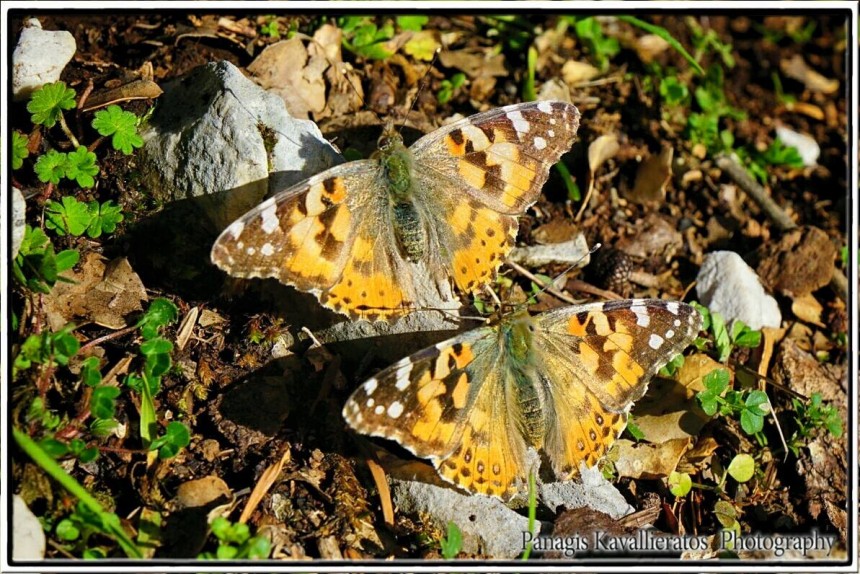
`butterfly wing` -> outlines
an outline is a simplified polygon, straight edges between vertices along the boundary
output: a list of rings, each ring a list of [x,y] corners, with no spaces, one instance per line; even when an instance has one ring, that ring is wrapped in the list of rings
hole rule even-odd
[[[536,339],[534,349],[539,370],[547,374],[553,412],[547,416],[548,424],[544,445],[557,477],[564,480],[578,474],[580,465],[593,466],[626,426],[628,412],[633,402],[645,393],[649,381],[661,367],[690,344],[699,332],[702,319],[694,308],[682,303],[650,299],[635,299],[561,308],[536,316]]]
[[[502,107],[469,117],[441,128],[421,138],[410,148],[414,161],[414,195],[427,209],[428,216],[435,218],[437,249],[442,264],[462,291],[471,292],[488,282],[513,246],[518,227],[517,218],[537,200],[551,168],[572,145],[579,125],[580,112],[571,104],[555,101],[540,101]]]
[[[366,193],[377,185],[378,165],[372,160],[349,162],[335,167],[281,192],[252,209],[225,229],[213,245],[211,259],[221,269],[236,277],[273,277],[285,283],[315,294],[325,306],[356,319],[374,319],[408,306],[412,293],[411,270],[391,255],[391,237],[384,232],[388,208],[384,194]]]
[[[431,459],[439,474],[446,480],[468,491],[508,498],[515,491],[517,482],[525,479],[525,442],[512,420],[513,413],[505,392],[505,370],[501,367],[497,328],[483,327],[425,349],[389,367],[361,385],[348,400],[343,410],[343,416],[351,427],[360,433],[396,441],[417,456]]]

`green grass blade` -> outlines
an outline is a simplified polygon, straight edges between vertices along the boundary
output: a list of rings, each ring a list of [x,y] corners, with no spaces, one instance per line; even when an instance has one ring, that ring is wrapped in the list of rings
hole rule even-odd
[[[28,456],[50,476],[71,494],[80,500],[89,510],[103,518],[102,522],[110,532],[106,532],[113,537],[129,558],[143,558],[143,555],[128,535],[122,528],[114,527],[112,521],[108,518],[111,514],[104,511],[99,502],[79,483],[62,468],[55,460],[42,450],[40,446],[25,433],[13,427],[13,436],[16,442]]]
[[[665,28],[648,23],[633,16],[619,15],[618,19],[631,25],[638,27],[663,39],[687,60],[699,75],[704,75],[705,71],[701,66],[671,34]]]

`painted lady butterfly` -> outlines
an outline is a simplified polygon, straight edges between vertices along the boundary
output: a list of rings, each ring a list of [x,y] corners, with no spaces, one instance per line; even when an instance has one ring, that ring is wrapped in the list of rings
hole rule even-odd
[[[379,151],[370,159],[339,165],[281,192],[246,213],[224,230],[212,248],[211,259],[218,267],[236,277],[271,277],[316,295],[323,305],[353,319],[394,320],[417,308],[435,307],[453,283],[463,292],[474,292],[491,279],[514,243],[518,228],[517,218],[536,201],[552,165],[572,146],[580,122],[577,107],[557,100],[515,104],[478,114],[437,129],[406,148],[399,134],[389,126],[378,142]]]
[[[524,489],[530,471],[526,450],[532,448],[544,451],[557,478],[564,481],[579,474],[581,464],[593,466],[625,427],[632,402],[642,396],[657,370],[691,343],[699,331],[702,319],[694,308],[683,303],[651,299],[632,299],[565,307],[530,316],[525,311],[506,316],[496,325],[474,329],[403,359],[362,384],[347,401],[342,414],[351,427],[361,433],[396,441],[417,456],[430,459],[443,479],[468,491],[507,499]]]

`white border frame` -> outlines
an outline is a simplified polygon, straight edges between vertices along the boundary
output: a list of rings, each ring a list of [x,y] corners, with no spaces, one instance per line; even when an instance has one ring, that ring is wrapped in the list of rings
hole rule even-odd
[[[649,566],[646,560],[615,560],[610,567],[588,561],[580,565],[555,565],[551,561],[426,563],[415,561],[380,562],[372,566],[358,566],[346,561],[209,563],[197,560],[162,562],[154,566],[146,566],[146,561],[112,561],[102,566],[100,562],[71,562],[52,560],[33,566],[10,565],[7,553],[10,526],[5,519],[10,516],[11,483],[8,465],[9,425],[6,409],[9,397],[10,352],[6,328],[9,309],[8,223],[11,217],[8,193],[10,182],[7,160],[0,161],[0,176],[3,211],[0,220],[0,246],[6,260],[0,271],[0,309],[4,322],[0,328],[0,367],[2,371],[0,389],[0,548],[0,572],[162,572],[168,570],[179,572],[308,572],[384,572],[408,570],[414,572],[606,572],[633,567],[644,572],[701,572],[742,570],[752,572],[858,572],[858,566],[858,426],[858,315],[857,294],[858,260],[858,110],[858,5],[850,1],[686,1],[682,2],[650,1],[479,2],[415,1],[408,4],[394,1],[272,2],[201,1],[153,2],[108,1],[92,2],[29,2],[10,0],[2,4],[2,31],[7,31],[10,9],[32,9],[35,13],[68,9],[84,10],[117,9],[148,11],[162,9],[176,10],[185,8],[196,13],[226,11],[241,7],[241,11],[270,13],[278,10],[324,12],[347,10],[401,9],[405,12],[441,10],[467,12],[472,9],[506,12],[525,9],[534,10],[588,9],[597,11],[652,12],[661,8],[724,11],[771,10],[776,13],[796,9],[832,10],[847,9],[851,11],[849,43],[851,66],[846,72],[852,82],[848,134],[850,176],[849,251],[851,274],[849,278],[849,298],[850,324],[848,334],[851,357],[848,384],[850,389],[849,416],[853,421],[846,438],[849,442],[849,503],[849,537],[852,548],[849,566],[831,566],[822,561],[758,564],[746,561],[694,562],[671,565],[664,564]],[[4,71],[0,85],[2,89],[1,124],[8,130],[9,64],[13,39],[4,36],[0,49]],[[1,137],[5,152],[11,148],[10,137]]]

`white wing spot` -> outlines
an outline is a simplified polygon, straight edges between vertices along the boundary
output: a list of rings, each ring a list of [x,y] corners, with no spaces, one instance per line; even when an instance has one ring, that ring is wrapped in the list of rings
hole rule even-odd
[[[555,137],[555,133],[554,130],[551,129],[547,131],[548,136],[552,138],[553,137]]]
[[[365,383],[364,388],[365,393],[369,396],[373,394],[377,387],[377,379],[370,379]]]
[[[249,255],[253,255],[256,253],[256,249],[253,247],[249,247],[246,252]]]
[[[546,140],[542,137],[539,136],[534,138],[534,147],[538,150],[542,150],[546,148],[547,144]]]
[[[667,302],[666,305],[666,309],[671,313],[674,315],[678,315],[679,311],[679,306],[677,302],[671,301],[673,302]]]
[[[402,414],[404,409],[403,404],[398,401],[394,401],[387,409],[387,413],[390,418],[398,418]]]
[[[395,388],[400,391],[403,391],[410,386],[411,381],[409,377],[412,367],[412,363],[406,363],[397,369],[395,373],[395,380],[396,378]]]
[[[277,207],[274,202],[271,200],[261,211],[261,229],[267,234],[271,234],[280,227],[278,218],[277,217]]]
[[[374,413],[377,415],[381,415],[384,411],[385,410],[383,406],[384,405],[377,405],[374,410]]]
[[[529,132],[530,126],[529,122],[522,116],[521,112],[517,110],[517,111],[508,112],[506,115],[512,123],[515,130],[519,133],[525,133]]]
[[[238,239],[242,232],[244,228],[244,222],[241,220],[235,220],[228,228],[228,230],[233,239]]]
[[[551,117],[549,122],[551,125],[555,125],[557,123],[555,118],[553,117]]]
[[[366,402],[366,407],[369,408],[373,407],[375,403],[374,399],[372,398],[368,398]]]
[[[673,338],[675,334],[675,331],[670,329],[665,333],[665,337],[669,339]]]
[[[542,101],[538,103],[537,108],[540,111],[548,114],[552,112],[552,107],[550,103],[546,101]]]
[[[665,342],[663,338],[655,334],[651,334],[648,344],[652,349],[657,350],[662,346],[664,342]]]
[[[263,246],[262,244],[260,251],[262,255],[267,256],[271,256],[275,252],[274,248],[271,243],[266,242]]]
[[[636,315],[636,324],[641,327],[648,327],[650,323],[650,317],[647,308],[641,305],[632,305],[630,308],[632,312]]]
[[[681,325],[681,321],[677,319],[673,322],[673,326],[678,327],[682,326]]]

